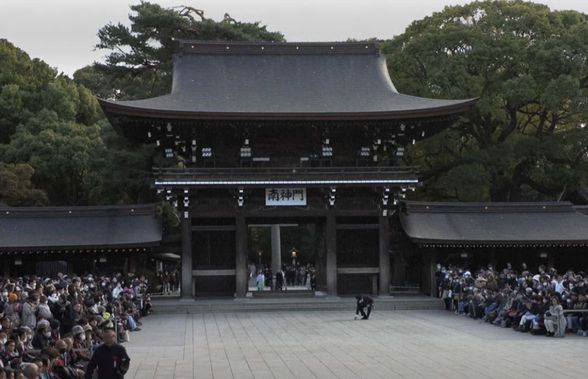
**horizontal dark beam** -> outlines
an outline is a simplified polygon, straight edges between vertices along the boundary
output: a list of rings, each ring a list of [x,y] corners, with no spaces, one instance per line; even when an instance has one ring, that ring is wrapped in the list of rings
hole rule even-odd
[[[362,230],[377,229],[379,228],[379,224],[337,224],[336,228],[339,230]]]
[[[233,225],[194,225],[196,226],[192,226],[192,230],[195,231],[235,231],[237,226]]]
[[[104,247],[100,248],[86,247],[81,248],[71,247],[64,248],[56,247],[36,247],[32,248],[20,247],[0,247],[0,256],[13,255],[19,255],[23,254],[27,255],[44,254],[74,254],[81,253],[85,254],[94,253],[114,253],[127,252],[131,253],[146,252],[152,251],[155,246],[153,245],[147,245],[141,246],[137,245],[133,245],[133,247]]]
[[[504,248],[541,248],[545,247],[558,248],[576,248],[588,246],[588,241],[584,240],[582,241],[502,241],[498,242],[486,241],[470,241],[466,242],[462,241],[440,241],[434,242],[412,241],[418,244],[419,247],[433,247],[456,248],[475,248],[480,247],[487,248],[491,247]]]
[[[272,186],[278,186],[293,187],[297,186],[312,187],[342,186],[346,187],[397,186],[418,186],[418,167],[350,167],[306,168],[279,167],[265,168],[244,168],[188,168],[182,169],[154,168],[155,186],[160,188],[173,187],[229,188],[234,187],[262,188]]]

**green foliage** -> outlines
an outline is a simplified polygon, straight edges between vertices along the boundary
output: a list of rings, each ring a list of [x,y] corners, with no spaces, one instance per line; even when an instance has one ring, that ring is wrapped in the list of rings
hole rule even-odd
[[[42,190],[34,189],[31,181],[34,171],[30,165],[26,164],[7,164],[0,161],[0,205],[5,206],[35,206],[46,205],[48,201],[46,195]]]
[[[43,62],[37,59],[30,59],[28,55],[5,40],[0,40],[0,91],[0,142],[7,143],[19,124],[25,123],[31,118],[43,110],[54,111],[63,121],[77,121],[87,125],[94,123],[100,116],[98,103],[88,90],[75,83],[67,77],[57,75],[56,71]]]
[[[236,41],[261,40],[282,41],[284,36],[280,33],[267,31],[266,27],[256,23],[243,23],[228,18],[219,22],[199,16],[199,11],[187,7],[164,8],[156,4],[144,2],[131,6],[130,27],[119,23],[106,25],[97,32],[100,40],[96,47],[108,51],[104,64],[96,63],[76,71],[73,78],[77,83],[91,89],[97,97],[113,99],[128,99],[147,98],[169,93],[171,84],[172,56],[179,50],[177,39],[186,38],[201,40],[227,40]],[[92,183],[89,198],[89,202],[110,204],[115,203],[144,202],[153,200],[151,169],[154,165],[162,166],[158,161],[162,156],[151,146],[130,143],[115,132],[105,121],[102,128],[101,137],[106,147],[105,157],[99,175],[92,176]],[[177,227],[177,216],[166,207],[162,210],[164,217],[164,224],[170,228]]]
[[[88,90],[66,77],[57,75],[56,71],[38,59],[31,60],[28,55],[5,40],[0,40],[0,55],[3,63],[0,69],[0,162],[3,166],[2,182],[4,203],[12,205],[41,204],[82,204],[88,201],[87,179],[95,174],[105,150],[95,121],[101,117],[97,101]],[[15,191],[22,191],[21,195],[16,196]]]
[[[88,192],[87,183],[89,179],[100,167],[103,160],[104,147],[100,135],[100,128],[96,125],[90,126],[60,119],[54,111],[43,110],[19,126],[11,138],[10,144],[0,146],[0,155],[6,162],[24,162],[35,168],[34,182],[44,189],[54,204],[84,204],[88,202]],[[69,108],[63,111],[68,112]]]
[[[157,4],[142,1],[140,4],[131,6],[130,27],[119,23],[106,25],[98,31],[99,42],[96,47],[109,51],[104,64],[97,63],[77,71],[73,76],[76,81],[92,89],[98,97],[114,99],[135,99],[152,97],[168,93],[171,85],[172,55],[178,51],[177,39],[241,41],[263,40],[268,41],[281,41],[285,38],[281,33],[267,31],[266,27],[257,23],[245,23],[229,18],[219,22],[204,18],[203,12],[189,7],[164,8]]]
[[[586,129],[580,127],[588,119],[588,16],[574,11],[551,11],[547,6],[517,0],[475,2],[462,6],[446,7],[443,11],[412,23],[403,34],[383,44],[383,51],[388,57],[388,68],[397,88],[402,92],[422,96],[440,98],[480,98],[476,108],[448,130],[416,145],[409,158],[413,164],[420,164],[427,182],[422,196],[429,199],[482,200],[508,201],[554,199],[587,183],[588,138]]]
[[[563,193],[588,184],[588,128],[583,127],[588,117],[588,17],[575,11],[551,11],[545,6],[518,0],[514,1],[486,1],[451,7],[411,24],[403,34],[383,44],[392,78],[400,92],[435,98],[480,98],[474,111],[460,119],[453,127],[414,146],[409,157],[410,163],[421,165],[426,185],[422,195],[428,199],[483,200],[536,200],[557,198]],[[108,52],[105,63],[84,67],[76,72],[73,81],[4,40],[0,42],[0,203],[12,205],[62,204],[111,204],[153,201],[151,167],[157,159],[153,147],[132,144],[117,134],[103,118],[95,97],[123,99],[149,98],[170,92],[172,56],[178,49],[177,39],[248,41],[253,40],[283,41],[283,35],[257,23],[242,23],[229,18],[219,22],[204,18],[202,13],[188,7],[164,8],[156,4],[143,2],[131,7],[130,26],[110,23],[99,30],[99,48]],[[164,205],[161,211],[171,229],[177,216]]]
[[[151,187],[152,181],[151,173],[152,165],[152,157],[154,153],[154,147],[142,144],[132,144],[118,134],[114,130],[104,119],[101,123],[101,138],[107,148],[99,169],[99,175],[92,176],[92,181],[89,197],[91,204],[129,204],[150,202],[154,200],[154,195]]]
[[[181,223],[180,217],[176,208],[172,206],[169,202],[162,201],[157,209],[160,219],[161,217],[163,229],[165,234],[169,233],[175,229],[179,228]]]
[[[28,55],[5,40],[0,40],[0,147],[0,203],[12,205],[44,204],[65,205],[141,203],[155,200],[151,185],[151,168],[156,157],[154,147],[132,144],[116,133],[104,118],[95,96],[106,98],[146,98],[168,92],[171,81],[172,56],[178,49],[177,38],[224,40],[283,40],[282,34],[267,31],[260,23],[243,23],[228,19],[219,22],[199,17],[195,9],[187,8],[163,8],[159,5],[144,2],[138,5],[131,6],[130,27],[119,24],[109,24],[98,31],[100,41],[97,47],[109,51],[105,63],[85,67],[74,73],[74,80],[58,75],[55,69],[37,59],[31,59]],[[176,216],[165,205],[161,210],[169,228],[177,227]]]

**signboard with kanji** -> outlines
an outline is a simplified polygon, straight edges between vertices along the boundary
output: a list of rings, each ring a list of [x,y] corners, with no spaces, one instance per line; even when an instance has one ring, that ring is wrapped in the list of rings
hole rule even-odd
[[[266,206],[306,206],[306,188],[266,188],[265,193],[266,193],[265,200]]]

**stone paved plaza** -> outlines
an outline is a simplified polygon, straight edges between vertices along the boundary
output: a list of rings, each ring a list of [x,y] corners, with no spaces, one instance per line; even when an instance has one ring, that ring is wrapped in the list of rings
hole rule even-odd
[[[266,313],[255,312],[170,315],[153,315],[144,319],[143,331],[131,334],[131,340],[126,346],[133,362],[127,378],[394,378],[545,378],[549,377],[586,378],[588,370],[588,338],[567,335],[563,340],[519,333],[442,311],[376,311],[369,321],[354,320],[351,311],[272,312]]]

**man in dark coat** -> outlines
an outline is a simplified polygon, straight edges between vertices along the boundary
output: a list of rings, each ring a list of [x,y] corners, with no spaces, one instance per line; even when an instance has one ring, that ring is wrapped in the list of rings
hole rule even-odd
[[[356,298],[357,302],[356,307],[356,316],[361,313],[362,317],[362,319],[366,320],[369,319],[372,309],[374,305],[374,302],[372,298],[368,296],[357,295]],[[367,315],[365,311],[365,310],[367,307]]]
[[[278,270],[276,273],[276,286],[275,290],[281,291],[282,289],[283,291],[284,283],[284,277],[283,272],[282,270]]]
[[[122,379],[129,367],[130,359],[126,352],[126,350],[123,346],[116,343],[116,332],[112,329],[106,329],[103,334],[103,339],[104,343],[97,348],[92,356],[87,368],[85,378],[88,379],[92,379],[94,370],[98,367],[98,379]]]

